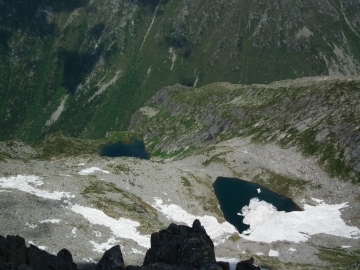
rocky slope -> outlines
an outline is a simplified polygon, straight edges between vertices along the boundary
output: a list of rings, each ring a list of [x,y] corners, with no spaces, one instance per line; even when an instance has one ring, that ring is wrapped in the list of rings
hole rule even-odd
[[[251,137],[253,142],[266,145],[271,142],[275,143],[285,148],[295,147],[306,156],[314,156],[319,164],[331,175],[359,183],[360,179],[360,135],[359,131],[360,107],[360,75],[350,77],[322,77],[306,78],[276,82],[266,85],[239,85],[227,83],[215,83],[199,88],[192,88],[179,85],[164,88],[160,91],[137,112],[133,115],[129,130],[136,132],[145,139],[149,150],[154,154],[164,158],[188,153],[233,138],[244,138]]]
[[[355,0],[278,1],[228,0],[189,1],[161,0],[157,1],[129,0],[109,1],[91,0],[63,1],[43,0],[32,0],[24,2],[19,0],[5,0],[0,2],[0,94],[2,98],[0,105],[0,140],[19,138],[28,141],[37,140],[47,134],[59,130],[64,130],[73,136],[89,138],[102,138],[108,131],[125,130],[129,123],[131,115],[162,87],[178,83],[189,86],[203,86],[213,82],[225,81],[233,83],[268,83],[279,80],[322,75],[354,75],[360,72],[360,3]]]
[[[66,155],[54,153],[43,159],[39,149],[33,149],[20,143],[2,143],[2,148],[7,154],[0,163],[0,235],[21,235],[29,241],[50,253],[56,253],[66,246],[71,251],[75,262],[79,267],[101,259],[102,254],[113,245],[120,244],[126,264],[140,265],[146,251],[150,246],[150,233],[164,229],[169,223],[174,222],[190,226],[195,219],[199,219],[213,241],[217,260],[233,263],[254,256],[258,264],[276,269],[326,269],[330,266],[335,269],[345,269],[358,261],[360,250],[358,239],[360,231],[358,185],[330,177],[317,165],[314,158],[304,157],[294,148],[283,149],[273,143],[262,145],[252,143],[249,138],[233,138],[205,148],[201,151],[177,160],[141,160],[133,158],[106,158],[91,154],[70,152]],[[286,223],[293,218],[278,219],[282,214],[273,216],[277,225],[269,230],[270,220],[261,221],[271,241],[261,238],[253,239],[236,231],[223,217],[211,186],[218,176],[237,177],[262,184],[280,194],[289,196],[303,209],[301,221],[285,240],[280,237],[284,228],[292,228]],[[69,140],[76,146],[81,149],[81,140]],[[302,241],[295,240],[300,236]]]

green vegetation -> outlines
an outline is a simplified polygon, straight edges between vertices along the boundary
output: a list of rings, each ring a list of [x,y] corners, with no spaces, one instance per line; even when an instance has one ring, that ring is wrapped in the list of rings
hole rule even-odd
[[[115,132],[111,134],[107,137],[102,139],[96,140],[79,139],[70,137],[66,134],[62,132],[57,132],[46,137],[44,141],[35,145],[39,152],[38,158],[47,159],[52,157],[73,156],[95,154],[99,154],[101,147],[107,144],[115,143],[120,141],[124,143],[131,143],[137,136],[137,134],[129,132]]]
[[[360,250],[353,251],[345,250],[347,249],[337,248],[332,249],[330,248],[320,247],[319,249],[319,253],[316,254],[319,259],[330,263],[332,269],[344,269],[344,266],[350,266],[357,263],[359,259],[360,254]]]
[[[190,182],[186,177],[182,176],[181,177],[182,184],[186,187],[191,187],[192,186]]]
[[[268,170],[262,169],[262,173],[254,177],[253,180],[254,182],[267,188],[281,195],[288,197],[293,198],[302,194],[306,191],[307,188],[311,188],[311,184],[305,180],[299,179],[295,179],[282,175],[274,173]]]
[[[132,127],[133,131],[146,138],[146,143],[154,156],[161,158],[167,158],[171,157],[180,158],[204,152],[212,144],[238,137],[250,137],[253,143],[262,144],[275,143],[285,148],[295,147],[307,157],[314,157],[318,162],[331,176],[354,182],[360,181],[360,174],[351,168],[359,156],[348,157],[352,150],[356,146],[351,138],[358,129],[356,120],[360,115],[357,105],[358,98],[356,94],[360,88],[359,77],[340,78],[307,78],[299,80],[278,82],[267,85],[254,85],[248,86],[225,83],[215,83],[199,88],[176,86],[163,89],[157,94],[166,97],[160,105],[155,98],[145,104],[159,113],[151,117],[145,117],[140,111],[135,114],[138,120],[136,125]],[[203,165],[207,166],[213,162],[226,163],[219,154],[204,161]],[[186,154],[181,151],[186,148]]]
[[[145,202],[139,197],[138,197],[133,194],[119,188],[113,183],[108,183],[93,179],[89,179],[89,184],[81,194],[90,201],[97,208],[101,210],[109,216],[115,219],[119,219],[120,217],[127,218],[138,221],[141,225],[137,229],[144,234],[148,234],[163,227],[163,225],[158,221],[157,210]]]
[[[242,238],[240,237],[239,233],[235,233],[237,232],[233,233],[229,238],[229,240],[230,240],[235,243],[236,242]]]
[[[154,4],[122,0],[117,4],[97,0],[93,1],[75,1],[59,5],[55,3],[52,10],[35,9],[36,4],[25,4],[14,10],[7,0],[0,4],[0,38],[0,94],[3,98],[0,103],[0,140],[19,139],[28,142],[40,141],[47,135],[63,129],[72,137],[90,139],[102,139],[110,132],[126,130],[134,113],[161,88],[178,83],[191,87],[201,87],[218,81],[247,84],[263,83],[309,76],[327,75],[330,69],[336,68],[343,73],[352,68],[352,73],[358,73],[360,69],[356,65],[360,58],[360,39],[350,28],[343,14],[334,3],[328,2],[329,9],[338,12],[337,21],[329,26],[329,21],[333,21],[334,15],[317,2],[305,2],[295,6],[291,22],[282,20],[289,17],[287,8],[276,2],[265,5],[252,5],[246,2],[227,3],[213,0],[207,1],[180,2],[162,1],[150,29],[155,10]],[[277,103],[286,87],[271,90],[275,95],[268,95],[268,88],[258,92],[257,99],[269,96],[261,101],[248,103],[254,96],[243,87],[245,94],[243,108],[252,112],[270,107]],[[232,98],[221,95],[231,92],[231,87],[224,83],[212,90],[210,86],[199,92],[192,90],[192,97],[180,100],[187,104],[194,97],[198,106],[211,99],[216,104]],[[184,129],[194,132],[201,127],[193,117],[188,116],[178,120]],[[59,105],[64,95],[68,95],[64,110],[56,122],[51,125],[45,125]],[[328,44],[332,44],[344,52],[346,58],[353,59],[354,64],[345,62]],[[304,25],[305,13],[311,12],[311,21]],[[223,117],[229,118],[233,115],[230,109],[223,111]],[[185,17],[179,16],[185,7],[188,13]],[[292,24],[286,29],[279,30],[284,23]],[[228,134],[218,134],[221,139],[229,138]],[[345,13],[354,11],[355,7],[346,9]],[[182,133],[173,125],[174,133]],[[349,122],[357,116],[348,115]],[[208,14],[201,20],[198,14]],[[249,22],[247,14],[254,14]],[[354,82],[348,87],[358,87]],[[328,63],[324,59],[335,60]],[[343,87],[341,82],[336,87]],[[312,28],[315,22],[318,27]],[[217,96],[223,97],[216,101]]]

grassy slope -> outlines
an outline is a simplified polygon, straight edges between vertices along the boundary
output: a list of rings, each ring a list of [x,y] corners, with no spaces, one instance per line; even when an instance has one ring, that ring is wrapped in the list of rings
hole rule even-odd
[[[335,45],[356,62],[360,59],[360,39],[347,23],[340,7],[330,1],[325,5],[316,2],[296,4],[289,4],[285,1],[263,3],[249,0],[231,1],[163,1],[156,13],[154,22],[140,53],[140,48],[153,17],[157,1],[135,4],[125,0],[116,2],[93,1],[91,4],[79,1],[76,5],[70,5],[66,8],[54,7],[50,23],[45,12],[39,16],[34,8],[28,10],[29,16],[23,18],[15,13],[20,29],[11,24],[1,26],[0,34],[5,42],[1,43],[0,89],[3,99],[0,105],[0,139],[16,138],[32,142],[52,132],[64,130],[73,136],[88,138],[101,138],[109,131],[123,130],[127,128],[131,115],[162,87],[178,83],[191,86],[197,81],[198,87],[219,81],[248,84],[257,83],[267,83],[278,80],[305,76],[326,75],[335,63],[342,74],[349,72],[345,70],[349,63],[338,58],[334,52]],[[48,129],[45,124],[55,110],[66,93],[70,94],[63,113],[57,122]],[[120,77],[101,94],[88,101],[100,88],[110,81],[120,70]],[[171,47],[177,57],[172,70],[172,55],[168,52]],[[305,26],[311,34],[303,36],[298,34]],[[353,6],[344,11],[351,20]],[[4,21],[12,21],[5,13],[0,15]]]
[[[158,113],[151,117],[140,111],[133,118],[132,130],[143,135],[151,152],[156,155],[164,158],[187,153],[201,147],[231,138],[251,136],[253,141],[257,143],[264,143],[275,142],[286,148],[295,146],[306,155],[317,157],[320,165],[327,169],[330,174],[345,179],[351,179],[356,182],[360,181],[359,168],[359,156],[356,151],[359,139],[359,127],[356,119],[360,118],[359,95],[360,84],[358,75],[354,77],[336,78],[323,77],[279,82],[268,85],[253,85],[249,86],[220,83],[211,84],[197,89],[178,86],[163,89],[145,105]]]

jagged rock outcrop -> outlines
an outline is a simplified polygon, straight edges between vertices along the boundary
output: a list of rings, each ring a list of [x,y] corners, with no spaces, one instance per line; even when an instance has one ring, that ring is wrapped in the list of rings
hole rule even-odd
[[[76,265],[73,261],[71,253],[65,249],[60,250],[56,256],[48,253],[44,251],[33,245],[31,245],[28,249],[25,244],[25,239],[19,236],[7,236],[7,238],[0,236],[0,269],[31,269],[35,270],[39,269],[44,270],[76,270],[78,269]]]
[[[106,251],[105,252],[103,256],[97,265],[97,269],[100,270],[124,270],[125,268],[124,262],[121,250],[119,245],[117,245]]]
[[[192,270],[198,269],[205,270],[230,270],[229,263],[225,262],[216,262],[213,242],[207,234],[199,220],[195,220],[192,227],[182,225],[170,224],[168,228],[152,234],[151,237],[151,247],[147,252],[142,266],[127,266],[126,270]],[[77,266],[73,261],[72,254],[66,249],[60,250],[56,256],[51,254],[31,244],[29,248],[25,246],[25,239],[19,236],[7,236],[7,238],[0,236],[0,270],[78,270]],[[125,270],[125,265],[120,246],[117,245],[106,251],[97,265],[90,269],[103,270]],[[237,264],[237,270],[258,270],[260,268],[253,265],[254,259],[252,258]]]
[[[145,269],[152,269],[159,263],[164,264],[161,269],[219,269],[219,266],[216,262],[214,250],[214,246],[212,241],[201,224],[199,220],[195,220],[191,228],[187,226],[172,224],[166,229],[151,235],[151,248],[147,251],[143,265],[144,265]]]

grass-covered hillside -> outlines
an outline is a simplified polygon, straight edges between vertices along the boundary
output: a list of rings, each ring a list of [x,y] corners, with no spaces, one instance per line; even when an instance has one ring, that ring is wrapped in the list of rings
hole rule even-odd
[[[327,170],[330,175],[358,182],[360,181],[360,128],[358,119],[360,119],[360,76],[350,77],[320,77],[281,81],[266,85],[247,85],[224,83],[215,83],[199,88],[188,87],[177,85],[162,89],[133,116],[130,127],[131,131],[144,138],[149,150],[156,156],[166,158],[179,155],[183,155],[228,139],[239,137],[251,137],[252,141],[261,144],[275,143],[285,148],[295,147],[306,156],[315,156],[321,166]]]
[[[206,1],[168,0],[157,1],[129,0],[108,1],[92,0],[75,1],[33,0],[25,1],[5,0],[0,2],[0,140],[19,139],[26,141],[35,141],[50,133],[62,130],[75,137],[92,138],[101,138],[111,131],[125,130],[129,124],[131,115],[161,88],[178,83],[182,85],[200,87],[210,83],[223,81],[242,84],[265,83],[308,76],[331,75],[354,75],[360,72],[360,6],[359,2],[350,0],[298,1],[210,0]]]

